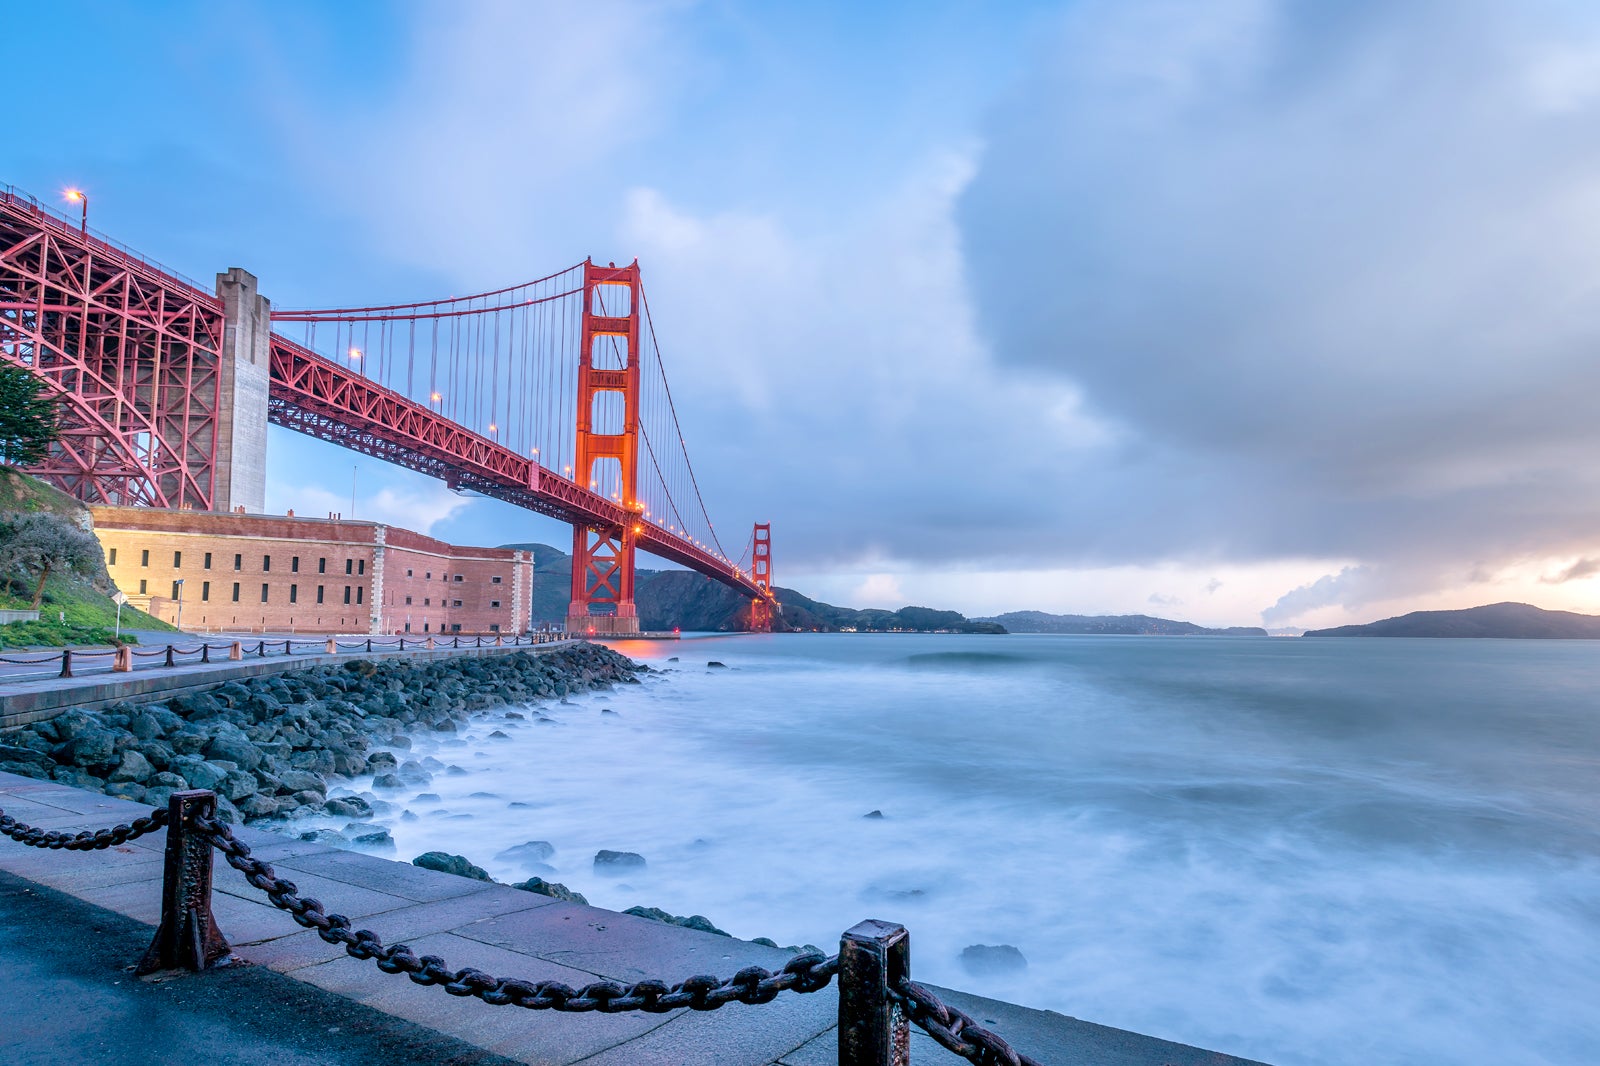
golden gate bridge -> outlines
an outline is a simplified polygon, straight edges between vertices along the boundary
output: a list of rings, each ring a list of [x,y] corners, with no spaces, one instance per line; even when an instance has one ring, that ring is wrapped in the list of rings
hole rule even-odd
[[[769,629],[773,610],[770,525],[755,522],[739,556],[729,555],[713,523],[689,457],[637,262],[622,266],[587,261],[529,282],[467,296],[380,306],[274,310],[242,268],[219,274],[213,293],[11,187],[0,188],[0,359],[39,376],[60,401],[62,436],[34,473],[87,503],[214,511],[264,511],[266,427],[269,421],[439,479],[456,491],[482,493],[573,525],[572,591],[566,628],[576,633],[638,633],[634,596],[635,553],[641,550],[700,572],[749,596],[751,629]]]

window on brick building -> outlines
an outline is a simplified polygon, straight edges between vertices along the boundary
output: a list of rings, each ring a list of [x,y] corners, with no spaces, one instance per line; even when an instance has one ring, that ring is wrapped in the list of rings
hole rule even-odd
[[[323,557],[319,558],[318,571],[319,574],[326,573],[327,558]]]
[[[498,633],[500,630],[500,625],[491,623],[489,627],[489,631]]]
[[[298,586],[292,583],[289,587],[289,601],[292,605],[297,602],[297,590]]]
[[[453,580],[458,583],[463,582],[463,576],[459,574],[454,576]]]
[[[349,605],[352,601],[352,590],[351,586],[344,586],[344,603]]]
[[[114,547],[109,549],[108,554],[108,565],[116,565],[117,561],[117,549]]]
[[[409,621],[404,624],[404,632],[411,633],[411,624]]]
[[[232,588],[232,598],[233,602],[239,602],[241,597],[241,583],[237,582],[234,582]]]
[[[426,580],[431,580],[432,576],[431,570],[430,572],[426,572],[425,577]]]
[[[453,633],[459,633],[461,630],[461,625],[458,623],[452,623],[449,630]]]
[[[494,584],[498,584],[502,583],[502,577],[498,575],[491,577],[491,582]]]
[[[360,586],[357,586],[356,591],[356,602],[358,605],[362,603],[364,599],[364,587]]]
[[[147,580],[141,579],[139,583],[139,592],[141,595],[147,593]]]
[[[237,572],[242,570],[242,555],[236,553],[234,559],[234,570]]]
[[[501,600],[492,600],[490,604],[491,608],[499,608],[501,605]]]
[[[412,602],[412,597],[408,595],[405,598],[405,605],[411,605],[413,601]]]
[[[462,607],[462,601],[458,599],[457,600],[453,600],[451,605],[454,607]]]
[[[317,592],[316,601],[319,605],[324,602],[325,585],[317,585]]]
[[[171,586],[171,591],[170,598],[174,600],[178,600],[180,593],[180,581],[174,580]]]
[[[424,606],[431,606],[431,598],[425,597],[424,602]]]
[[[423,632],[425,633],[429,632],[429,623],[425,621],[423,625]]]
[[[270,555],[264,555],[263,558],[262,568],[263,572],[270,572],[271,566],[271,559]]]
[[[212,568],[212,553],[208,552],[203,555],[203,569],[208,570]]]
[[[149,550],[147,549],[141,551],[141,567],[148,567],[149,563]]]
[[[270,585],[267,583],[263,583],[261,587],[261,602],[265,603],[269,602],[269,593]]]
[[[181,551],[174,551],[173,556],[173,568],[181,568],[182,562],[182,555]]]
[[[291,573],[298,573],[300,566],[300,557],[294,555],[291,559]]]
[[[413,576],[413,570],[409,567],[406,572],[406,576],[409,578]]]
[[[203,603],[209,601],[210,582],[206,581],[202,583],[201,590],[201,599]]]
[[[364,575],[365,571],[365,560],[358,560],[358,574]]]
[[[347,558],[346,563],[345,571],[347,575],[353,575],[354,571],[354,560]]]

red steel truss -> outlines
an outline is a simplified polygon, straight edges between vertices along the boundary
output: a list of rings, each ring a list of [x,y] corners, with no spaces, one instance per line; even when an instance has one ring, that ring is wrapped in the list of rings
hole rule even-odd
[[[639,549],[694,569],[751,596],[760,595],[753,582],[707,551],[637,518],[620,504],[542,469],[538,464],[361,375],[359,371],[336,364],[276,334],[271,341],[269,418],[272,422],[441,479],[454,489],[475,491],[619,539],[627,529]]]
[[[85,502],[207,511],[226,504],[216,496],[222,427],[224,315],[222,301],[146,259],[61,217],[24,195],[0,186],[0,359],[35,373],[61,398],[63,438],[35,473]],[[568,479],[543,468],[535,461],[278,334],[270,339],[269,421],[438,478],[455,489],[478,492],[570,523],[575,527],[574,592],[592,630],[637,627],[633,598],[633,561],[636,548],[697,571],[763,603],[771,591],[688,534],[646,518],[636,495],[639,433],[639,275],[637,263],[623,268],[585,266],[577,474]],[[594,433],[594,400],[604,392],[623,395],[622,433]],[[585,486],[595,462],[614,459],[622,466],[622,489],[614,500]],[[606,315],[593,298],[603,289],[613,310],[620,310],[619,288],[627,292],[629,313]],[[596,344],[614,354],[596,359]]]
[[[52,214],[30,198],[0,189],[0,359],[38,374],[61,400],[61,437],[45,461],[30,471],[85,502],[205,510],[213,506],[218,448],[223,314],[218,300]]]

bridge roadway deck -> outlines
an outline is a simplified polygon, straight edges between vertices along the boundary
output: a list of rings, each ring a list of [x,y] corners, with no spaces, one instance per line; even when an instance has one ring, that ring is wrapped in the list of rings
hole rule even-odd
[[[710,1013],[575,1015],[492,1007],[384,973],[301,928],[218,859],[214,911],[237,956],[253,965],[178,978],[221,986],[265,979],[264,969],[438,1034],[441,1061],[492,1062],[443,1054],[448,1038],[514,1062],[594,1066],[834,1066],[837,992],[782,996],[766,1006],[734,1004]],[[423,869],[365,854],[336,850],[260,830],[240,829],[237,835],[302,889],[392,943],[404,940],[420,954],[439,954],[450,965],[580,986],[601,977],[627,983],[650,975],[674,981],[699,972],[727,976],[748,964],[779,968],[789,956],[763,946]],[[1022,1007],[940,989],[938,994],[974,1015],[1043,1063],[1109,1066],[1253,1066],[1245,1060]],[[32,849],[0,837],[0,870],[152,927],[158,922],[165,831],[105,851],[84,853]],[[129,820],[149,808],[112,797],[0,773],[0,807],[22,822],[54,830],[96,829]],[[148,1040],[137,1018],[65,1001],[41,1031],[77,1026],[77,1038],[107,1045]],[[913,1029],[913,1063],[949,1066],[960,1061]],[[336,1013],[320,1020],[323,1028],[348,1027],[351,1041],[373,1039],[368,1025],[352,1025]],[[13,1004],[14,969],[0,966],[0,997]],[[0,1034],[0,1050],[30,1038],[9,1024]],[[417,1036],[401,1027],[385,1036],[402,1052]],[[92,920],[92,911],[62,915],[63,929]],[[82,968],[112,978],[103,963],[85,955]],[[35,1061],[64,1064],[85,1059],[54,1058],[41,1046]],[[96,996],[90,981],[73,980],[76,996]],[[294,997],[281,989],[269,1002],[293,1003]],[[284,1018],[287,1027],[303,1026],[303,1015]],[[108,984],[105,1000],[127,995]],[[262,993],[256,990],[250,1010],[261,1011]],[[6,1061],[30,1061],[25,1047]]]

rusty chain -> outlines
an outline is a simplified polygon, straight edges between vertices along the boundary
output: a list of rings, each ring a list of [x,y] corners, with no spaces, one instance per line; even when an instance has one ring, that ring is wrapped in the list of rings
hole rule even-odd
[[[0,810],[0,833],[25,845],[47,849],[80,851],[99,850],[123,844],[167,825],[169,820],[169,810],[155,809],[149,814],[136,819],[130,823],[93,831],[71,833],[50,831],[18,822]]]
[[[735,1001],[751,1004],[769,1003],[782,992],[814,993],[827,987],[839,970],[839,957],[810,953],[795,956],[777,974],[758,966],[746,967],[725,981],[704,974],[674,984],[648,979],[625,986],[611,981],[594,982],[576,990],[560,982],[497,977],[471,967],[452,971],[439,956],[417,956],[405,943],[387,946],[370,930],[352,930],[348,917],[327,913],[319,900],[299,897],[295,883],[278,877],[270,864],[252,857],[250,848],[236,838],[225,824],[209,818],[198,818],[195,824],[232,866],[277,907],[288,912],[298,924],[315,930],[326,943],[341,944],[352,958],[373,960],[384,973],[404,974],[419,985],[439,985],[452,995],[474,997],[493,1006],[514,1005],[533,1010],[614,1013],[638,1010],[658,1014],[681,1008],[707,1011]]]
[[[923,986],[904,978],[895,986],[894,993],[906,1009],[908,1019],[926,1032],[945,1048],[980,1066],[1043,1066],[1036,1059],[1016,1051],[1000,1036],[978,1025],[969,1015],[945,1003]]]

